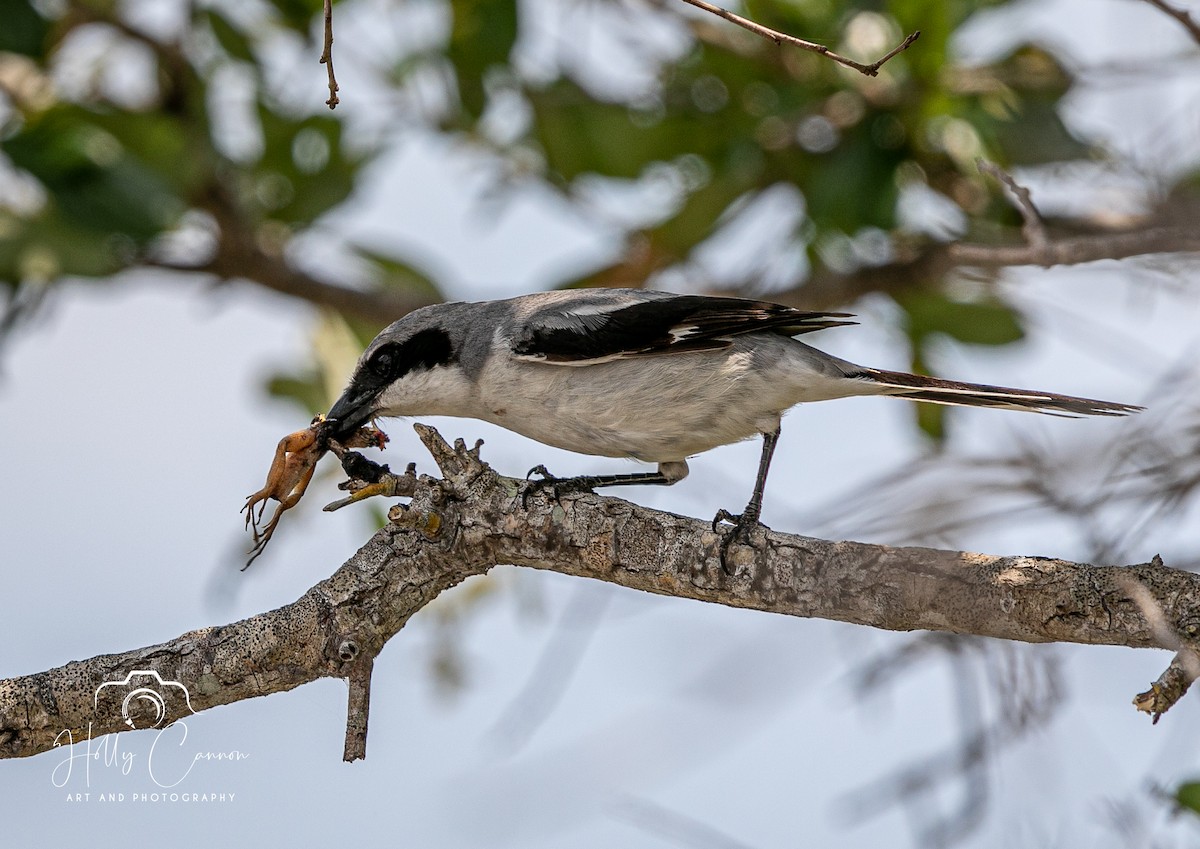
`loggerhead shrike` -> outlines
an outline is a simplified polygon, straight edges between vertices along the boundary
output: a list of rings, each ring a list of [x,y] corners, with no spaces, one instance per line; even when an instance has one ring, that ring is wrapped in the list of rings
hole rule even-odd
[[[853,323],[848,314],[807,312],[763,301],[634,290],[599,289],[555,291],[480,303],[446,303],[418,309],[385,328],[366,348],[345,391],[328,413],[335,440],[376,417],[439,415],[482,419],[552,446],[586,454],[630,458],[657,465],[657,471],[557,479],[535,467],[558,492],[614,485],[676,483],[688,475],[687,457],[761,434],[762,453],[752,497],[740,516],[721,511],[713,523],[728,519],[742,540],[758,522],[765,483],[783,412],[800,403],[864,395],[891,395],[931,403],[1012,409],[1070,416],[1128,414],[1141,407],[1045,392],[966,383],[860,366],[827,354],[792,338],[804,333]]]

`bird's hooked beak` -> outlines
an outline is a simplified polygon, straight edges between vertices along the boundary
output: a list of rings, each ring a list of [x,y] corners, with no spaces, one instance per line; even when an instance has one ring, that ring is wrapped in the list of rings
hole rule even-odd
[[[327,418],[332,424],[329,436],[340,442],[346,439],[361,426],[367,424],[376,414],[375,403],[379,392],[357,386],[352,382],[330,409]]]

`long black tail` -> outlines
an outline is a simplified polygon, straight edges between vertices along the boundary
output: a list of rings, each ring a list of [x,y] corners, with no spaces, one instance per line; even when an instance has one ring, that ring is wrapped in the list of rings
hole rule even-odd
[[[1038,391],[953,381],[912,374],[867,368],[863,368],[851,376],[868,380],[884,388],[884,393],[921,401],[940,404],[1011,409],[1066,416],[1122,416],[1145,409],[1139,406]]]

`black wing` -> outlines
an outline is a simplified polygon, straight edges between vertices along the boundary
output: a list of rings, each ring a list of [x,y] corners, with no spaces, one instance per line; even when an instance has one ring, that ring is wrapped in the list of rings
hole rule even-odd
[[[577,365],[613,359],[726,348],[734,336],[754,332],[771,331],[790,336],[832,327],[855,324],[849,314],[805,312],[769,302],[730,298],[681,295],[608,305],[591,301],[550,308],[529,316],[522,333],[512,340],[515,355],[550,363]]]

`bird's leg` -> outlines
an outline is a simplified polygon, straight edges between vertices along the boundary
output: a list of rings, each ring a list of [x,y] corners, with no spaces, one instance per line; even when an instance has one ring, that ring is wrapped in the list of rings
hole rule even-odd
[[[556,499],[567,493],[589,492],[597,488],[621,485],[671,485],[683,479],[687,473],[686,463],[679,461],[659,464],[658,470],[653,472],[582,476],[566,478],[558,478],[550,474],[546,467],[540,464],[529,471],[526,476],[528,483],[522,493],[522,507],[527,508],[528,497],[536,491],[549,488],[553,492]],[[535,474],[542,476],[540,480],[528,480]]]
[[[764,489],[772,457],[782,429],[778,425],[773,432],[763,433],[763,446],[754,489],[751,497],[742,514],[733,514],[723,509],[716,514],[712,523],[712,530],[717,533],[717,525],[724,521],[729,522],[733,526],[723,539],[721,547],[721,558],[722,566],[728,574],[726,556],[729,546],[735,542],[745,544],[749,542],[749,536],[752,530],[759,526]]]

